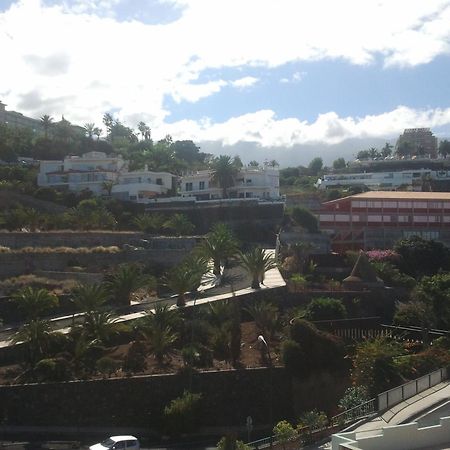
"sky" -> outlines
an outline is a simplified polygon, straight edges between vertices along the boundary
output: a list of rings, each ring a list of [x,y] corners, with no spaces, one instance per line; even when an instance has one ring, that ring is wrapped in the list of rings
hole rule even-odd
[[[0,99],[10,109],[38,119],[46,113],[59,120],[62,115],[74,124],[94,123],[103,129],[102,116],[107,112],[134,129],[141,120],[151,127],[153,140],[158,140],[170,133],[174,139],[193,139],[203,151],[218,154],[239,154],[244,161],[276,159],[284,166],[304,163],[319,155],[328,163],[340,156],[350,159],[358,150],[395,141],[404,128],[430,127],[439,139],[450,137],[450,0],[91,0],[0,0]]]

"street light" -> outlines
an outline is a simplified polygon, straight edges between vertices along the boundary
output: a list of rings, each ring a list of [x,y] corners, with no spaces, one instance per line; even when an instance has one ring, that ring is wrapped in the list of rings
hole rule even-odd
[[[268,359],[269,365],[269,385],[270,383],[269,390],[269,418],[270,432],[272,437],[273,421],[273,405],[272,407],[273,399],[273,390],[272,386],[273,378],[272,372],[273,368],[272,361],[270,353],[269,346],[263,335],[259,335],[257,339],[259,343],[264,346],[267,352]],[[271,448],[272,446],[272,439],[271,441]]]

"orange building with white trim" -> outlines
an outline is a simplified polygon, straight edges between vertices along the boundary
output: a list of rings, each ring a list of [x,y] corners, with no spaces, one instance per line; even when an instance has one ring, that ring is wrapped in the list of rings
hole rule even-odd
[[[450,193],[436,192],[406,192],[372,191],[323,203],[319,215],[320,229],[331,237],[333,251],[339,251],[363,249],[365,250],[377,248],[383,249],[392,248],[397,240],[417,235],[427,239],[439,240],[450,247]]]

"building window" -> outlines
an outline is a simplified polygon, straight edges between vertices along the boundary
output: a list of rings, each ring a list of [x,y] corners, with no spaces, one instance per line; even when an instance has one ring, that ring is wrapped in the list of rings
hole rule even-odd
[[[382,222],[382,216],[380,215],[369,215],[368,217],[368,221],[371,222]]]
[[[334,215],[332,214],[320,214],[320,221],[332,222],[334,219]],[[450,220],[450,215],[449,218]]]
[[[349,215],[345,214],[337,214],[335,217],[335,221],[338,222],[348,222],[350,219]]]
[[[200,181],[199,184],[199,190],[204,190],[205,188],[205,181]]]
[[[185,190],[188,191],[192,191],[193,189],[193,183],[191,182],[187,182],[185,186]]]
[[[393,201],[383,201],[383,208],[397,208],[397,202]]]
[[[426,202],[422,202],[414,201],[413,206],[414,208],[419,209],[425,209],[427,208],[427,204]]]
[[[412,202],[410,201],[400,201],[399,204],[399,208],[404,208],[404,209],[408,208],[408,209],[412,208]]]
[[[410,221],[410,217],[407,215],[399,215],[398,218],[398,222],[408,222]]]
[[[162,179],[163,178],[157,178],[156,180],[156,184],[158,185],[162,185],[163,184]]]

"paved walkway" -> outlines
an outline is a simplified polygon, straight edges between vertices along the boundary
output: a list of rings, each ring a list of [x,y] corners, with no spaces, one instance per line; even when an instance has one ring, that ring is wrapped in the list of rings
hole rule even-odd
[[[186,301],[186,307],[192,307],[203,304],[229,299],[256,292],[253,288],[248,287],[239,290],[197,299]],[[287,286],[277,267],[265,272],[265,278],[260,290],[267,290]],[[135,312],[119,316],[116,319],[117,322],[126,322],[138,319],[147,315],[149,310],[155,305],[151,303],[146,305],[142,310]],[[170,307],[177,310],[176,301],[176,297],[163,300],[163,303],[171,305]],[[0,347],[7,347],[13,345],[10,340],[4,339],[0,341]],[[65,327],[56,330],[63,333],[68,333],[71,327],[66,325]],[[271,254],[271,256],[275,256],[275,250],[269,249],[265,252]],[[72,322],[72,315],[63,318],[65,320]],[[161,304],[160,300],[154,303]],[[60,318],[58,318],[53,320],[59,320]]]

